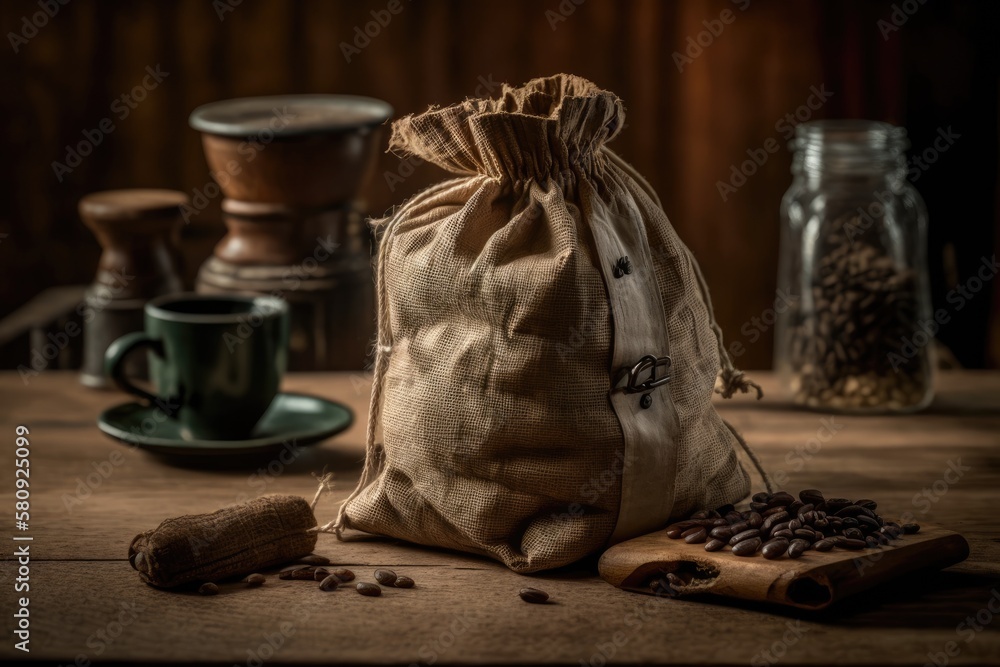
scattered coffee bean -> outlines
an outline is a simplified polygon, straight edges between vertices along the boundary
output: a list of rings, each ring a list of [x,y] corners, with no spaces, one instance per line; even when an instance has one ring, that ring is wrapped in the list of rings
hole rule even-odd
[[[709,532],[710,537],[720,540],[728,540],[734,535],[733,530],[727,526],[721,526],[719,527],[715,527]]]
[[[684,541],[689,544],[696,544],[705,542],[708,534],[706,528],[702,527],[698,528],[693,528],[686,532],[683,537]]]
[[[787,552],[788,558],[799,558],[809,549],[810,545],[809,541],[802,539],[794,539],[789,545]]]
[[[858,550],[866,548],[866,542],[863,540],[847,538],[844,538],[836,543],[836,546],[851,550]]]
[[[219,592],[219,587],[214,583],[208,582],[202,584],[198,589],[198,593],[202,595],[217,595]]]
[[[301,565],[294,568],[282,570],[279,574],[279,579],[286,580],[314,580],[314,573],[316,568],[312,566]]]
[[[415,583],[413,579],[409,577],[405,576],[398,576],[393,585],[397,588],[403,588],[405,589],[414,587]]]
[[[377,584],[365,582],[361,582],[356,585],[356,589],[362,596],[370,596],[372,597],[381,595],[382,589]]]
[[[375,578],[378,583],[384,586],[393,586],[397,578],[396,572],[386,569],[377,569],[374,573]]]
[[[727,545],[728,541],[727,540],[712,538],[706,542],[704,547],[706,551],[712,552],[720,550]]]
[[[331,576],[331,572],[327,568],[323,567],[316,567],[313,573],[313,579],[318,582],[323,581],[326,577]]]
[[[522,588],[518,594],[523,601],[534,604],[541,604],[547,602],[550,596],[545,592],[536,588]]]
[[[314,566],[322,566],[329,565],[331,562],[329,558],[315,554],[311,554],[300,558],[299,557],[298,562]]]
[[[748,529],[737,534],[732,537],[729,542],[730,546],[734,546],[744,541],[759,537],[762,532],[758,529]]]
[[[789,541],[780,537],[771,540],[764,544],[761,550],[765,559],[777,559],[786,553],[789,547]]]
[[[901,527],[904,534],[914,534],[918,533],[920,529],[920,525],[917,523],[909,523],[901,525]]]
[[[830,539],[822,539],[813,543],[813,548],[817,551],[823,552],[827,552],[833,549],[835,545],[834,541]]]
[[[761,545],[762,541],[759,537],[755,537],[741,541],[732,547],[732,553],[738,556],[746,557],[753,556]]]
[[[332,571],[332,575],[337,577],[340,582],[344,583],[352,581],[355,577],[354,573],[350,570],[345,568],[339,568]]]
[[[320,590],[325,591],[331,591],[335,590],[339,587],[340,581],[336,576],[331,574],[327,576],[321,580],[319,586]]]
[[[244,578],[242,581],[244,583],[251,587],[255,587],[265,584],[266,578],[261,574],[257,573],[253,573]]]

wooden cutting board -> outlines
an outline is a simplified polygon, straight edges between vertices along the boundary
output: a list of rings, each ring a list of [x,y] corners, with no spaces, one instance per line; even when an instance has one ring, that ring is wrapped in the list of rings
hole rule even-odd
[[[599,570],[603,579],[617,587],[651,595],[650,581],[666,572],[672,572],[692,581],[681,590],[680,595],[705,594],[775,603],[810,610],[824,609],[837,601],[904,574],[923,569],[939,569],[964,561],[969,555],[969,543],[959,534],[939,527],[923,525],[919,534],[903,536],[890,547],[850,551],[837,548],[828,552],[807,551],[801,558],[768,560],[758,554],[752,557],[737,557],[727,548],[717,552],[705,552],[703,544],[690,545],[667,537],[665,531],[659,531],[617,544],[604,552],[599,561]]]

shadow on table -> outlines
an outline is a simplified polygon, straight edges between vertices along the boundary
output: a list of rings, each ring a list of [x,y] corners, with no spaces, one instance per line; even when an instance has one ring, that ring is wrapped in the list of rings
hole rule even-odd
[[[795,608],[710,596],[691,596],[684,599],[765,613],[843,627],[931,629],[952,629],[969,616],[974,616],[994,598],[1000,601],[1000,577],[952,571],[923,571],[909,574],[838,602],[827,609],[814,612]]]

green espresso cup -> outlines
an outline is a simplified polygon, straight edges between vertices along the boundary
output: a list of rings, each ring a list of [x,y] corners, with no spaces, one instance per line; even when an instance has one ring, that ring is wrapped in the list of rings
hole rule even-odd
[[[146,400],[164,412],[165,418],[178,420],[184,439],[235,440],[247,438],[277,394],[281,378],[287,366],[289,330],[289,310],[285,300],[269,296],[224,296],[193,294],[175,294],[154,299],[146,304],[144,310],[145,331],[128,334],[112,342],[105,354],[105,371],[122,390]],[[140,349],[149,350],[149,375],[157,395],[134,385],[124,374],[126,356]]]

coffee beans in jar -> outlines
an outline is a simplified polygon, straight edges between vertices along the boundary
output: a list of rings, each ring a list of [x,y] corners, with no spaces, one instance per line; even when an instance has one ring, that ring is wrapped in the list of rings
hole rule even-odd
[[[933,339],[938,323],[932,319],[926,261],[926,212],[920,197],[906,179],[906,130],[879,122],[852,120],[807,122],[797,126],[793,143],[793,181],[782,201],[782,235],[775,322],[775,365],[792,400],[809,409],[862,413],[915,411],[928,405],[933,395]]]

